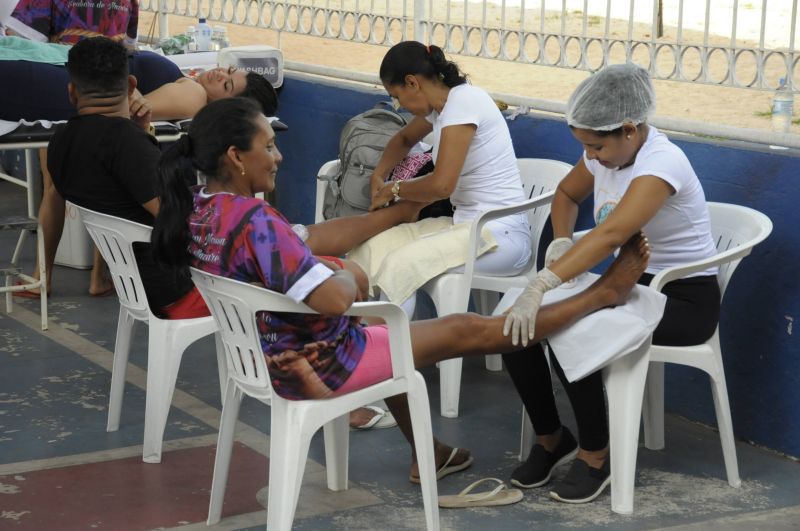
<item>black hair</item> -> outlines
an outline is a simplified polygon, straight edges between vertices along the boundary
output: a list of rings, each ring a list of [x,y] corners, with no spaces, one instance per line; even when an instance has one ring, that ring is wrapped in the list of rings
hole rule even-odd
[[[437,79],[442,81],[446,86],[451,88],[467,82],[467,77],[454,62],[447,60],[442,49],[434,45],[425,45],[416,41],[404,41],[395,45],[387,52],[382,61],[379,72],[380,79],[386,85],[393,86],[404,85],[406,75],[418,75],[430,80]]]
[[[621,136],[624,131],[624,125],[612,130],[591,130],[593,134],[599,137],[616,136]],[[575,129],[575,126],[569,125],[570,129]]]
[[[82,40],[69,50],[66,66],[71,81],[80,93],[86,95],[111,96],[123,94],[127,94],[129,69],[128,64],[128,52],[122,44],[107,38],[98,36]]]
[[[160,207],[155,221],[151,239],[154,257],[160,262],[175,266],[188,265],[189,257],[187,250],[190,236],[187,221],[193,209],[193,196],[186,182],[196,181],[194,172],[199,169],[209,182],[226,182],[229,178],[222,169],[223,158],[231,145],[243,151],[250,150],[254,136],[260,131],[257,121],[263,113],[256,102],[248,98],[234,97],[212,101],[198,112],[189,126],[188,134],[184,136],[162,155],[158,166]]]
[[[248,72],[246,76],[246,85],[244,91],[237,96],[252,98],[261,106],[262,113],[266,116],[276,116],[278,105],[278,97],[275,89],[267,79],[261,75],[254,72]]]

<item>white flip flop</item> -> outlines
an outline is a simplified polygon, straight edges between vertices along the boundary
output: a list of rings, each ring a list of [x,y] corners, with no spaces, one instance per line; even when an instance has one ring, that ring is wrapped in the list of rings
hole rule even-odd
[[[451,465],[451,463],[458,453],[461,448],[454,447],[445,463],[438,468],[436,472],[436,477],[437,481],[450,474],[461,471],[469,467],[473,463],[474,459],[472,455],[469,455],[467,459],[461,463]],[[421,482],[419,477],[409,476],[409,480],[413,483],[420,484]]]
[[[397,426],[397,421],[390,412],[383,409],[377,406],[369,405],[363,407],[374,412],[376,414],[367,422],[360,426],[353,426],[350,428],[356,430],[382,429]]]
[[[457,495],[447,495],[439,496],[439,506],[443,508],[459,508],[482,507],[500,506],[513,504],[522,500],[523,494],[521,490],[517,489],[509,489],[502,480],[495,478],[483,478],[471,484],[464,489]],[[478,493],[471,493],[475,488],[484,483],[497,483],[496,487],[491,490]]]

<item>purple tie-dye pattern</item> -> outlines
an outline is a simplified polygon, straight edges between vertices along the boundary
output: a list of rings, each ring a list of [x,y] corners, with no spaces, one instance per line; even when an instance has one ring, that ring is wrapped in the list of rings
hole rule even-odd
[[[267,203],[261,200],[228,194],[199,195],[199,187],[194,190],[194,211],[189,219],[191,238],[189,250],[192,255],[192,265],[208,272],[246,282],[259,282],[273,291],[285,293],[312,268],[319,263],[305,244],[297,237],[284,217]],[[324,349],[320,352],[319,377],[331,390],[336,390],[345,382],[358,364],[364,351],[366,338],[361,326],[351,318],[296,314],[262,312],[258,315],[262,349],[267,356],[280,354],[288,349],[301,350],[305,344],[317,341],[335,342],[335,348]],[[291,381],[279,379],[273,375],[273,386],[281,396],[291,399],[306,399]]]
[[[74,44],[83,38],[95,36],[106,36],[114,39],[121,40],[127,37],[130,42],[137,39],[139,0],[20,0],[13,13],[15,18],[47,36],[51,42]]]

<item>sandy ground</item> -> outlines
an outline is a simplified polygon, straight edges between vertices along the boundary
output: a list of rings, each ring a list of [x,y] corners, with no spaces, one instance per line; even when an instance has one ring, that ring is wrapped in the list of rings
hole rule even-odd
[[[703,121],[742,127],[770,130],[770,114],[772,91],[745,89],[682,82],[656,80],[657,104],[657,115]],[[286,60],[322,65],[375,74],[387,47],[314,37],[251,27],[226,24],[232,45],[267,44],[281,48]],[[491,92],[517,94],[529,97],[565,102],[577,84],[588,76],[589,72],[565,68],[522,64],[505,61],[453,55],[452,57],[469,76],[472,83]],[[179,33],[196,20],[184,17],[170,16],[169,21],[171,34]],[[753,62],[740,62],[737,72],[739,79],[752,79],[754,71]],[[649,39],[651,24],[643,22],[634,26],[634,39]],[[621,38],[628,36],[623,20],[615,19],[610,26],[610,33]],[[140,36],[147,35],[153,20],[152,13],[142,13],[140,19]],[[781,74],[779,65],[770,63],[766,69],[766,78],[775,85]],[[724,61],[711,61],[712,76],[724,77],[727,71]],[[684,29],[683,41],[702,42],[702,32]],[[669,71],[675,66],[668,56],[658,55],[657,68]],[[579,32],[583,18],[579,14],[569,19],[574,31]],[[730,42],[730,37],[712,35],[709,42],[723,45]],[[697,71],[700,62],[690,57],[683,65],[691,71]],[[589,17],[595,23],[594,34],[602,34],[606,27],[595,18]],[[611,55],[612,62],[624,62],[621,48]],[[645,54],[636,54],[633,59],[641,63],[648,61]],[[666,37],[674,36],[674,29],[666,27]],[[553,51],[546,47],[544,52],[552,55]],[[793,132],[800,132],[796,124]],[[438,36],[434,33],[434,44]],[[494,15],[490,10],[489,19]],[[590,61],[598,56],[590,56]],[[795,107],[796,113],[800,102]]]

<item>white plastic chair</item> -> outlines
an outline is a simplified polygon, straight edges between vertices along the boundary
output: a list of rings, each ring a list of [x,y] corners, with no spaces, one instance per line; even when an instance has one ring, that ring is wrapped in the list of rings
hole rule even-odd
[[[663,388],[664,362],[677,363],[696,367],[708,373],[712,381],[712,389],[729,484],[734,487],[740,486],[728,398],[724,375],[717,327],[713,336],[705,344],[685,347],[673,347],[645,344],[635,351],[615,361],[603,369],[603,379],[608,401],[611,469],[611,502],[613,511],[622,514],[632,514],[636,457],[638,447],[639,421],[643,417],[646,448],[661,450],[664,446],[663,423]],[[719,265],[718,281],[723,295],[732,275],[742,258],[750,254],[753,247],[765,239],[772,231],[772,224],[768,217],[752,209],[742,206],[708,202],[712,231],[719,253],[711,258],[664,270],[653,278],[650,287],[660,291],[668,282]],[[519,459],[524,461],[533,442],[534,433],[528,416],[523,409],[523,423]],[[584,232],[574,235],[581,237]]]
[[[321,166],[317,174],[316,189],[315,217],[313,222],[320,223],[326,220],[323,214],[323,208],[325,193],[329,185],[330,180],[339,173],[341,166],[341,162],[338,158],[326,162]]]
[[[729,403],[719,338],[719,325],[711,338],[701,345],[678,347],[653,345],[650,350],[650,360],[643,406],[643,419],[646,447],[650,449],[664,449],[664,363],[673,363],[690,366],[702,370],[709,375],[728,482],[733,487],[739,487],[741,483],[739,476]],[[735,270],[743,258],[749,255],[753,247],[765,239],[772,232],[772,223],[766,215],[747,207],[737,205],[709,202],[708,206],[711,218],[712,231],[719,253],[713,258],[665,270],[656,275],[649,286],[660,291],[668,282],[714,266],[719,266],[718,281],[722,297]]]
[[[116,431],[119,426],[126,373],[131,341],[137,320],[149,324],[148,353],[143,459],[146,463],[160,463],[164,433],[182,356],[186,348],[195,341],[217,331],[213,317],[172,320],[162,319],[153,314],[149,306],[133,252],[133,242],[150,242],[151,227],[109,215],[76,206],[91,237],[108,265],[120,304],[112,372],[107,431]],[[225,367],[218,338],[217,353],[221,386],[225,381]]]
[[[488,301],[487,292],[503,293],[513,287],[524,287],[536,272],[535,268],[540,235],[550,212],[550,203],[558,183],[572,168],[568,163],[549,159],[522,158],[517,161],[520,170],[524,192],[528,199],[520,204],[487,211],[473,221],[468,248],[472,250],[466,262],[464,273],[447,273],[433,279],[422,287],[432,299],[439,316],[467,311],[471,288],[480,290],[479,306],[483,313],[489,313],[492,305]],[[514,276],[500,277],[474,274],[474,265],[479,241],[478,236],[486,222],[519,212],[527,212],[531,229],[531,240],[532,256],[526,269]],[[459,358],[439,362],[441,416],[457,418],[460,390],[460,380],[463,361]],[[339,159],[326,162],[318,172],[316,199],[315,222],[325,221],[322,212],[324,196],[330,178],[339,172],[340,164]],[[489,370],[502,370],[501,355],[488,355],[485,360]]]
[[[536,272],[537,251],[542,230],[549,216],[551,202],[558,183],[572,168],[571,164],[549,159],[517,159],[527,200],[517,205],[490,210],[473,220],[470,232],[469,253],[463,273],[445,273],[426,283],[422,288],[431,297],[439,316],[467,312],[470,293],[473,289],[502,294],[514,287],[525,287]],[[527,212],[531,231],[531,242],[532,256],[525,270],[514,276],[489,276],[473,272],[481,230],[486,222],[520,212]],[[458,417],[462,358],[439,362],[440,382],[440,404],[442,417]],[[500,355],[489,355],[487,359],[487,367],[499,371],[502,367]],[[488,313],[491,309],[484,302],[481,312]]]
[[[270,457],[267,526],[271,531],[288,531],[292,526],[311,438],[320,427],[324,426],[328,489],[343,490],[348,486],[349,411],[374,401],[407,392],[419,467],[427,530],[439,530],[439,520],[431,422],[426,385],[421,375],[414,370],[408,320],[401,308],[391,303],[371,302],[354,304],[346,315],[382,317],[388,325],[393,374],[393,378],[354,392],[334,398],[311,400],[286,400],[273,392],[256,324],[256,311],[315,313],[312,309],[285,296],[260,287],[206,273],[192,268],[192,278],[206,301],[219,327],[228,367],[228,377],[220,427],[207,524],[212,525],[220,520],[240,403],[245,394],[271,404]]]
[[[6,303],[6,311],[11,314],[13,307],[13,292],[40,288],[40,304],[41,330],[48,330],[46,267],[44,257],[44,244],[41,226],[36,219],[20,216],[0,218],[0,230],[21,230],[20,235],[10,262],[10,267],[0,269],[0,277],[5,276],[6,281],[4,285],[0,286],[0,293],[5,293]],[[37,236],[37,254],[40,274],[40,278],[36,279],[22,272],[18,265],[22,247],[28,232],[35,232]],[[20,284],[13,283],[15,279],[21,280]]]

